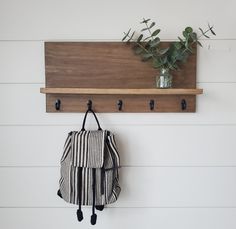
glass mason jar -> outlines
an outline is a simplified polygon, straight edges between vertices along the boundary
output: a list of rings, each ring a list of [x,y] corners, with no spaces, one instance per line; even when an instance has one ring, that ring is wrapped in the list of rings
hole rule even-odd
[[[157,88],[171,88],[172,86],[172,75],[170,74],[170,70],[167,68],[162,68],[161,67],[159,76],[156,77],[156,84]]]

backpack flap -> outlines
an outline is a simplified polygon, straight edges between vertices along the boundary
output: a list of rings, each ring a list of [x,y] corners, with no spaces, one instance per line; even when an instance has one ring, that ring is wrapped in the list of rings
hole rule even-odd
[[[71,141],[71,149],[72,157],[71,164],[76,167],[95,168],[100,168],[103,166],[104,162],[104,155],[105,135],[105,131],[101,130],[96,130],[98,131],[81,131],[77,132],[77,131],[72,132]]]

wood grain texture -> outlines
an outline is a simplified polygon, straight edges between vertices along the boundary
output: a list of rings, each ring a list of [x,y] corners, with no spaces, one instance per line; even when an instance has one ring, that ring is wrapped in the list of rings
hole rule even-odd
[[[131,46],[121,42],[45,42],[46,88],[64,88],[115,89],[155,89],[155,81],[158,71],[152,67],[150,62],[142,62],[139,56],[134,54]],[[92,99],[96,104],[96,112],[118,112],[115,105],[118,99],[122,99],[125,105],[122,112],[149,112],[147,104],[153,99],[157,100],[159,104],[158,108],[154,109],[153,112],[181,112],[178,95],[166,96],[156,96],[153,98],[146,96],[150,92],[142,93],[145,95],[133,96],[138,93],[133,91],[132,96],[117,96],[110,93],[101,93],[105,96],[92,95],[93,93],[86,92],[87,96],[61,95],[59,90],[57,95],[47,95],[47,112],[55,112],[54,101],[59,98],[64,104],[59,112],[84,112],[84,104],[88,99]],[[189,59],[187,64],[181,67],[181,70],[173,73],[173,88],[179,88],[196,89],[196,55],[192,55]],[[183,98],[188,100],[188,107],[185,112],[195,112],[195,96]],[[161,44],[165,47],[170,44],[166,42]],[[109,97],[104,95],[109,94]]]
[[[142,62],[139,56],[135,55],[130,45],[119,42],[45,42],[45,56],[46,78],[46,87],[53,87],[106,88],[155,88],[155,78],[158,74],[158,70],[153,69],[150,62]],[[187,64],[181,67],[181,70],[173,74],[173,88],[196,88],[196,55],[192,55],[189,59]],[[163,43],[163,47],[169,45],[169,43]]]
[[[40,88],[40,92],[42,93],[49,94],[90,94],[99,95],[97,94],[116,95],[194,95],[201,94],[203,93],[203,89],[179,89],[181,88],[175,89],[152,89],[120,89],[116,88],[112,89],[108,88],[79,88]]]
[[[47,101],[46,112],[85,112],[87,109],[87,104],[88,100],[92,100],[92,107],[95,112],[132,112],[191,112],[195,112],[196,96],[192,95],[160,95],[162,96],[154,95],[98,95],[73,95],[47,94],[46,97]],[[59,99],[61,102],[61,107],[59,111],[55,110],[55,101]],[[187,103],[187,108],[183,111],[181,107],[181,103],[182,99],[185,99]],[[122,100],[123,102],[122,110],[119,111],[117,106],[118,100]],[[150,100],[154,100],[155,105],[153,110],[150,110],[150,105],[149,107]]]

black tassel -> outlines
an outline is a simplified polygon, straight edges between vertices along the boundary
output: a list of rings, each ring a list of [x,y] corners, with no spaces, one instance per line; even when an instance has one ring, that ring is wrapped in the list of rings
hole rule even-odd
[[[79,222],[83,220],[83,213],[79,208],[77,211],[77,217]]]
[[[102,211],[104,209],[104,205],[96,205],[95,208],[100,211]]]
[[[94,213],[91,217],[91,224],[94,225],[96,224],[97,219],[97,215],[95,214]]]
[[[83,213],[81,209],[81,200],[82,190],[81,192],[82,184],[82,168],[80,167],[79,166],[78,175],[79,180],[78,185],[78,192],[79,196],[78,194],[79,200],[79,209],[77,211],[77,218],[79,222],[83,220]]]

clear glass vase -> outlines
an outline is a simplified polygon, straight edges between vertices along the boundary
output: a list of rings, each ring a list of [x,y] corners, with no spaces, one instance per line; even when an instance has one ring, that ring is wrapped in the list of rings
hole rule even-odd
[[[161,67],[159,76],[156,77],[156,84],[157,88],[171,88],[172,86],[172,75],[170,74],[170,70],[167,68],[162,68]]]

